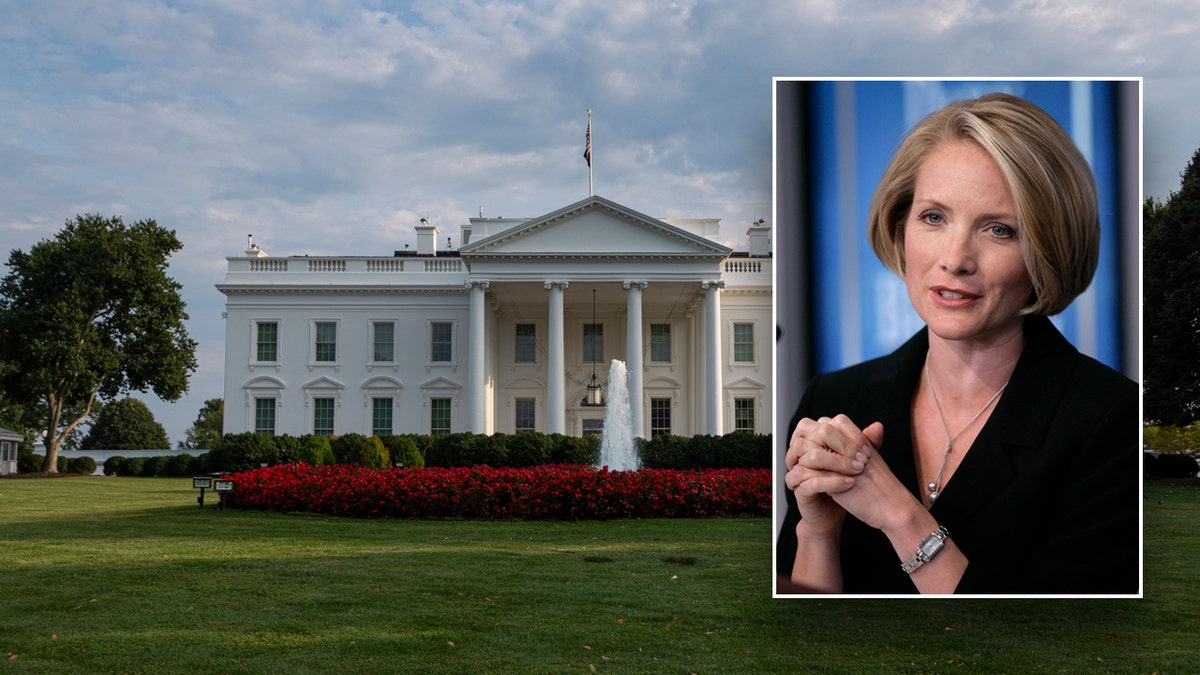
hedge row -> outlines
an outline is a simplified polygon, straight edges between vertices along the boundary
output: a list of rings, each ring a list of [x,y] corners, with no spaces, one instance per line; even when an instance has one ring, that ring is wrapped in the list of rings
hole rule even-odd
[[[461,433],[434,436],[409,434],[369,437],[350,433],[339,437],[303,436],[269,436],[251,433],[226,435],[206,456],[208,471],[243,471],[267,465],[302,463],[318,466],[346,464],[371,468],[402,467],[467,467],[481,465],[518,468],[556,464],[596,465],[599,460],[599,438],[536,433],[482,435]],[[662,469],[772,468],[771,435],[734,433],[723,436],[702,436],[688,437],[661,435],[649,440],[637,439],[637,449],[643,467]]]
[[[638,440],[638,450],[644,468],[672,469],[772,468],[772,435],[759,435],[746,432],[734,432],[723,436],[703,435],[688,437],[669,435],[660,435],[648,440]]]
[[[303,463],[318,466],[345,464],[369,468],[410,467],[467,467],[481,465],[518,468],[557,464],[597,465],[599,461],[599,438],[536,433],[479,435],[475,434],[367,436],[349,433],[339,437],[312,436],[268,436],[254,433],[226,434],[210,452],[195,456],[187,454],[147,457],[113,456],[104,463],[104,475],[181,477],[206,473],[245,471],[263,466]],[[643,468],[660,469],[771,468],[772,452],[771,435],[733,433],[722,436],[683,436],[660,435],[649,440],[637,439],[636,447]],[[90,457],[67,459],[59,456],[58,468],[61,473],[93,473],[97,465]],[[44,456],[24,453],[19,458],[19,472],[41,472]]]
[[[207,455],[210,471],[243,471],[267,465],[302,463],[318,466],[345,464],[369,468],[438,466],[443,467],[461,467],[485,464],[492,466],[533,466],[545,464],[592,464],[598,455],[598,444],[594,439],[573,437],[557,434],[481,435],[462,433],[435,436],[425,435],[393,435],[368,437],[358,434],[347,434],[337,437],[305,436],[268,436],[250,433],[226,435]]]
[[[185,453],[176,455],[143,457],[127,457],[115,455],[104,461],[103,474],[110,476],[158,477],[185,477],[210,472],[205,455],[195,456]]]
[[[95,461],[91,457],[83,456],[69,459],[59,455],[56,466],[59,473],[86,474],[94,473],[97,466]],[[43,469],[46,456],[32,453],[19,453],[18,458],[18,473],[40,473]]]

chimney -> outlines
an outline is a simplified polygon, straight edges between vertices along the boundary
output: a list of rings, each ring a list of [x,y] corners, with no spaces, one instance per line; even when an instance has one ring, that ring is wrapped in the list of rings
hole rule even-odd
[[[247,247],[244,252],[247,257],[267,257],[267,254],[260,248],[258,244],[254,243],[252,234],[247,234]]]
[[[749,241],[749,257],[771,257],[770,227],[765,220],[760,218],[750,226],[746,233]]]
[[[417,235],[417,255],[422,256],[436,256],[437,238],[440,231],[425,218],[421,218],[421,224],[416,227]]]

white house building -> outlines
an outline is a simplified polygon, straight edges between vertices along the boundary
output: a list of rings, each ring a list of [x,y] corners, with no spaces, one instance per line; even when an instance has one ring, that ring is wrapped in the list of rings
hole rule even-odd
[[[739,430],[770,434],[772,404],[772,277],[769,227],[760,221],[747,229],[748,250],[736,252],[717,242],[718,219],[658,220],[596,195],[535,219],[472,218],[462,229],[460,249],[438,251],[439,229],[423,221],[417,228],[417,248],[387,257],[269,257],[253,244],[243,256],[229,257],[226,278],[216,287],[227,296],[224,431],[283,434],[508,433],[527,431],[581,435],[601,430],[611,359],[627,363],[634,429],[638,436],[716,434]]]

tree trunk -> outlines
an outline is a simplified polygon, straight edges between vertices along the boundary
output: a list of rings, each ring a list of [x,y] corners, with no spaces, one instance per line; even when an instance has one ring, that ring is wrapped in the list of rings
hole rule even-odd
[[[46,455],[42,470],[46,473],[58,473],[57,460],[61,442],[61,438],[56,438],[54,434],[48,434],[45,438],[46,448]]]

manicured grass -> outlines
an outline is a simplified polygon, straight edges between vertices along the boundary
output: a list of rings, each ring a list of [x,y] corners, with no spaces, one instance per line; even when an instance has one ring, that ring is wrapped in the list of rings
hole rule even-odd
[[[1145,600],[772,600],[769,520],[763,519],[607,521],[574,523],[373,521],[197,508],[189,479],[87,478],[0,480],[0,668],[10,672],[425,672],[856,672],[1189,672],[1200,659],[1197,590],[1200,586],[1200,482],[1147,482],[1145,505]]]

